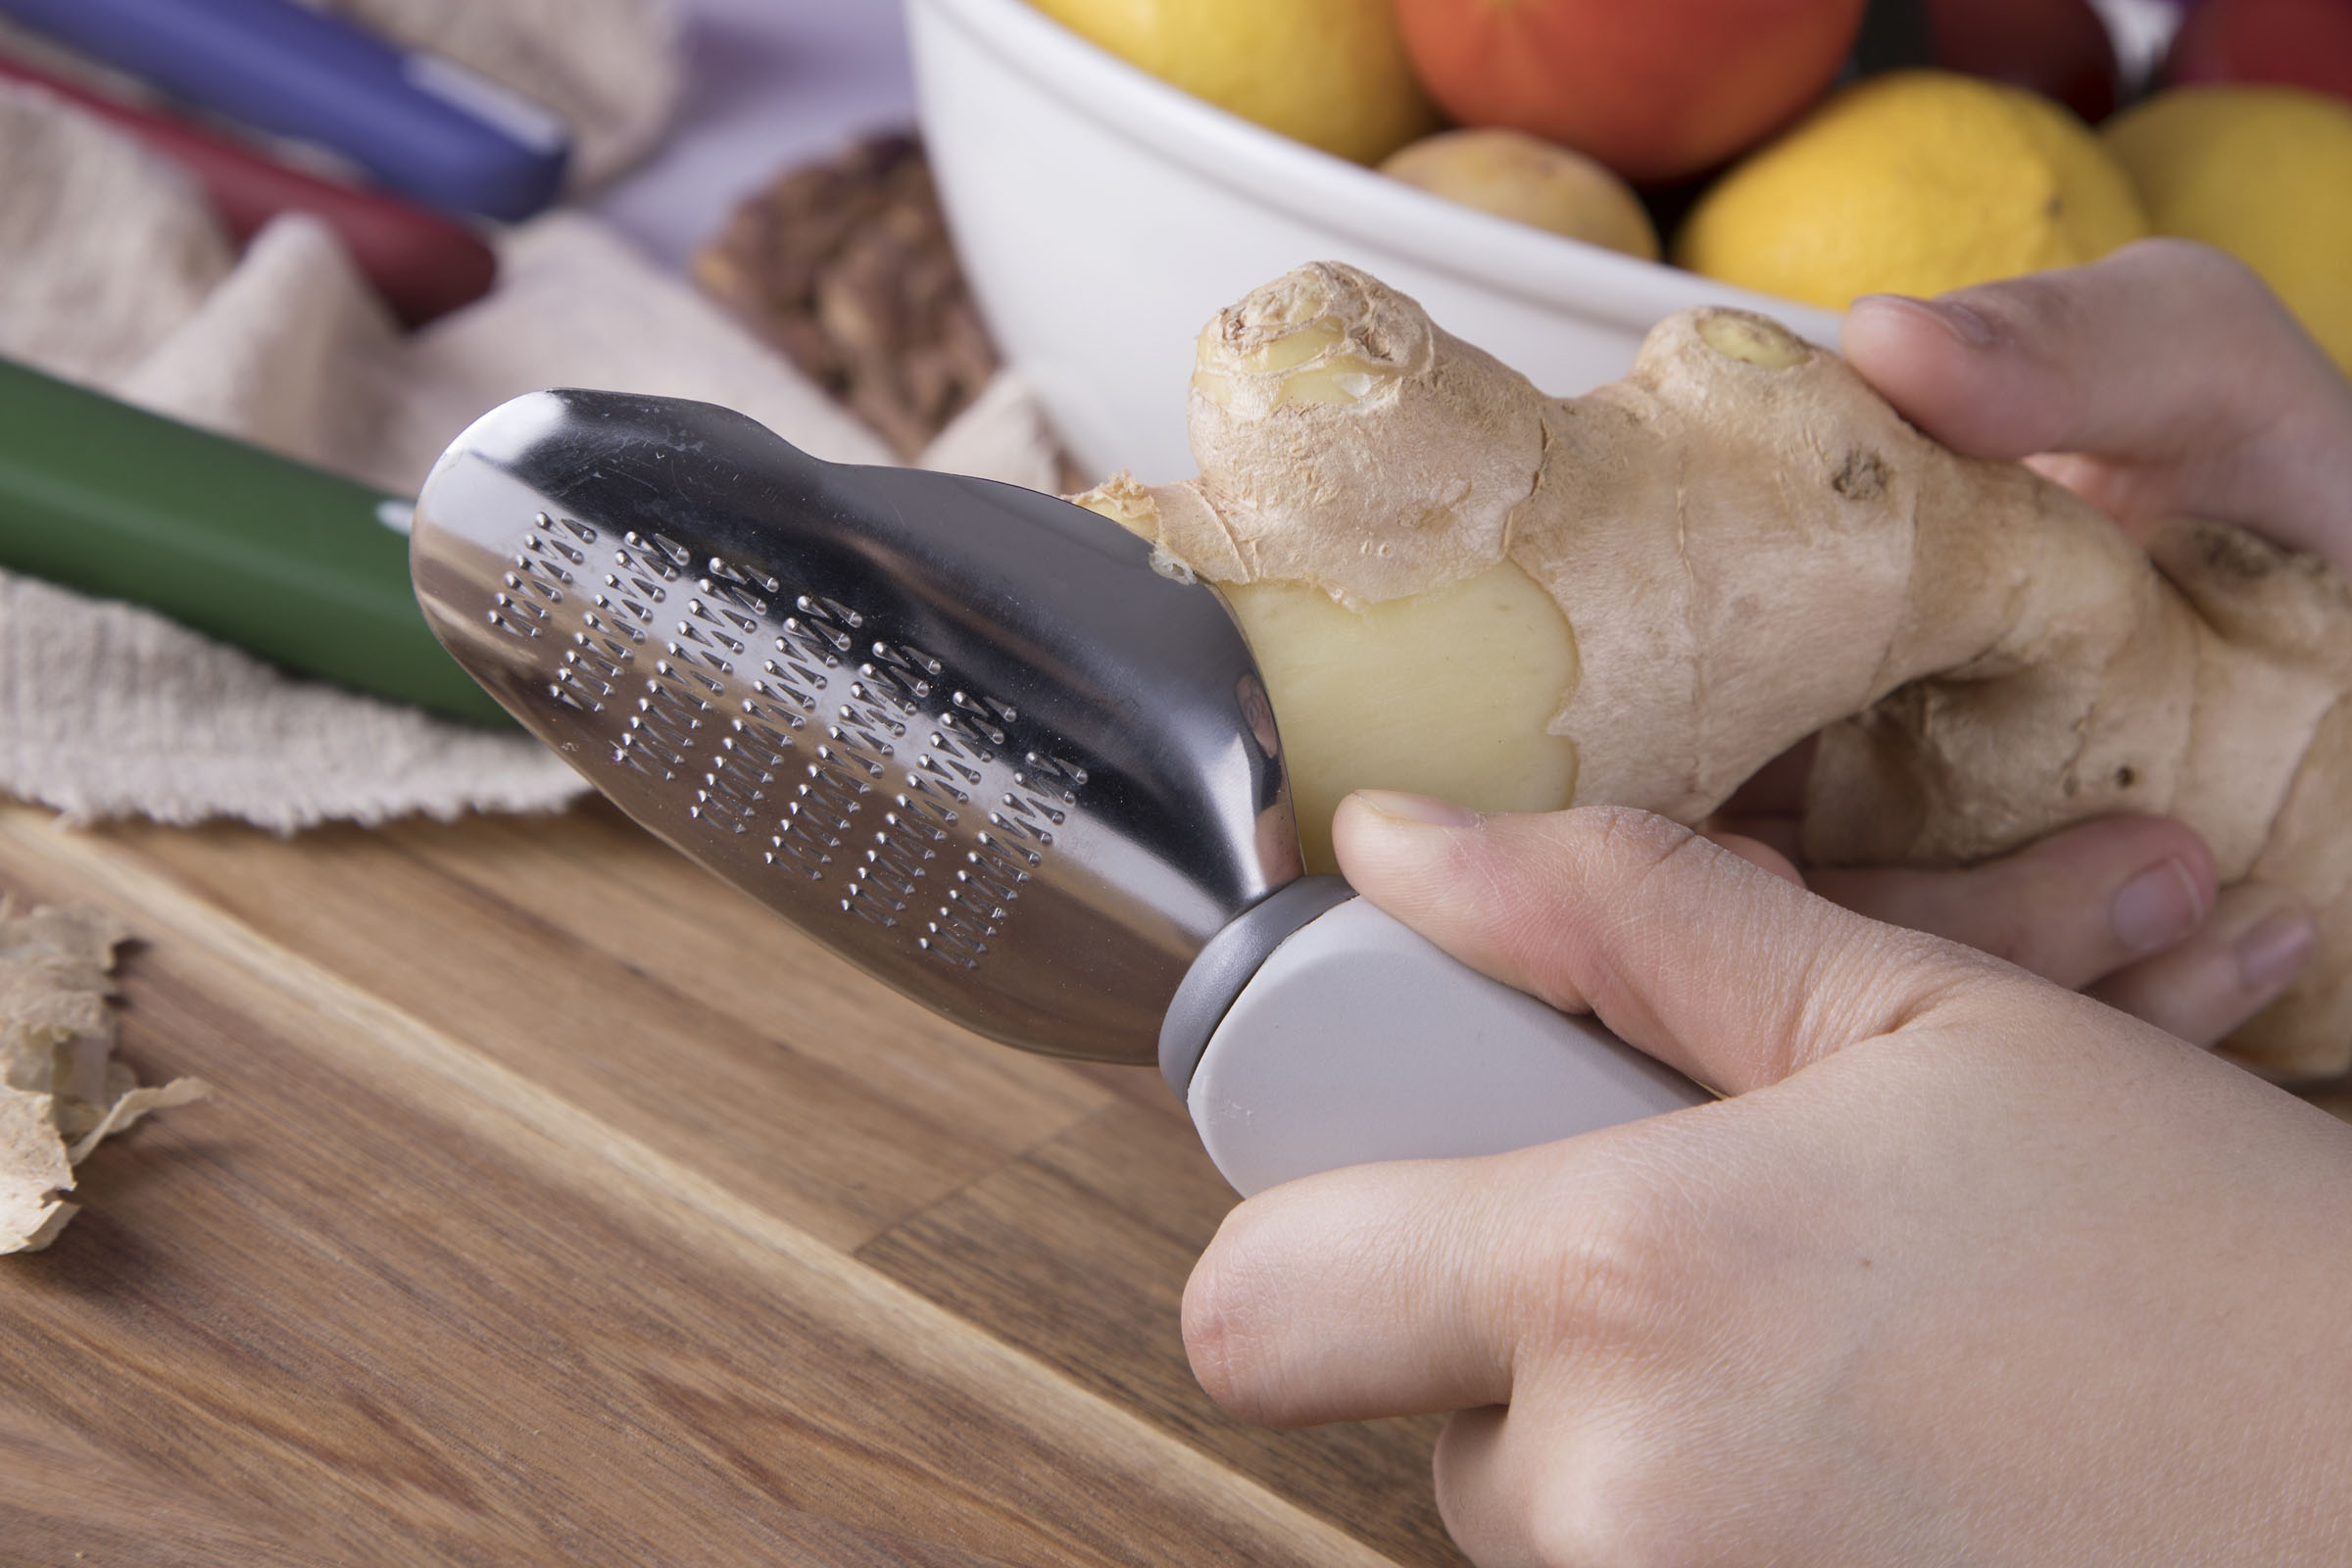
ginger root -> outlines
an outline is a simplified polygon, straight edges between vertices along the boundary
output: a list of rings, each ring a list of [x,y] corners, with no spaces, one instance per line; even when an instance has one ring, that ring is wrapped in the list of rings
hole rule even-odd
[[[2335,1075],[2352,1063],[2352,592],[2333,569],[2220,522],[2180,518],[2139,549],[2099,511],[2019,465],[1958,458],[1911,428],[1839,359],[1757,316],[1716,308],[1681,313],[1652,330],[1629,377],[1580,398],[1553,401],[1492,357],[1445,333],[1411,301],[1352,269],[1324,263],[1296,270],[1225,311],[1201,332],[1189,408],[1199,478],[1149,489],[1123,477],[1078,500],[1154,541],[1163,557],[1223,592],[1258,658],[1280,724],[1309,866],[1330,868],[1330,812],[1353,787],[1416,788],[1493,810],[1629,804],[1697,824],[1767,760],[1820,730],[1802,832],[1809,858],[1824,864],[1965,865],[2106,812],[2170,813],[2206,836],[2226,883],[2252,877],[2296,888],[2320,914],[2320,950],[2301,980],[2227,1044],[2242,1061],[2286,1078]]]

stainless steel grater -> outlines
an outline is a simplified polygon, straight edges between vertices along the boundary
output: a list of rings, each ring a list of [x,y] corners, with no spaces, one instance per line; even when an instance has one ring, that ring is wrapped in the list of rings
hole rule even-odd
[[[922,471],[837,466],[808,457],[746,417],[709,405],[602,392],[554,390],[515,400],[480,419],[443,456],[421,494],[412,533],[412,573],[428,619],[447,647],[498,701],[642,824],[885,982],[978,1034],[1029,1051],[1163,1067],[1237,1186],[1366,1157],[1512,1147],[1598,1123],[1578,1110],[1530,1118],[1529,1083],[1497,1078],[1505,1126],[1471,1127],[1446,1105],[1465,1076],[1439,1042],[1398,1034],[1420,1000],[1441,1004],[1418,1028],[1457,1033],[1469,995],[1494,1004],[1516,1054],[1605,1057],[1607,1083],[1640,1091],[1603,1120],[1677,1105],[1700,1093],[1607,1035],[1472,974],[1325,878],[1303,878],[1274,716],[1246,644],[1214,592],[1154,570],[1150,546],[1079,507],[1008,486]],[[1264,1017],[1281,968],[1268,960],[1347,905],[1363,930],[1337,951],[1374,968],[1288,987],[1318,1045],[1283,1024],[1274,1084],[1219,1101],[1236,1017]],[[1370,1145],[1349,1131],[1348,1104],[1384,1081],[1399,1091]],[[1353,1023],[1363,990],[1429,981]],[[1441,1064],[1451,1091],[1408,1090],[1415,1061]],[[1218,1153],[1219,1120],[1271,1155]],[[1261,1112],[1286,1095],[1310,1102],[1293,1128]]]

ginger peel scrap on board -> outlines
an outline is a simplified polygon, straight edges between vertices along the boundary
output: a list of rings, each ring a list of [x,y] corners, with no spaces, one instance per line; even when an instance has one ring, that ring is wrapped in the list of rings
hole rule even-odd
[[[113,1058],[116,1034],[109,977],[115,950],[130,934],[111,917],[93,910],[42,906],[21,913],[0,898],[0,1252],[38,1250],[53,1241],[79,1206],[71,1200],[74,1168],[103,1139],[125,1130],[149,1112],[201,1098],[210,1090],[201,1079],[180,1078],[160,1086],[139,1086],[129,1068]]]

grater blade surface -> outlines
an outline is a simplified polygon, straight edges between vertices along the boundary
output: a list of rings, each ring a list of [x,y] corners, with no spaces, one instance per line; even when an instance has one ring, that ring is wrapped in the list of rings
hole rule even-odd
[[[1155,1060],[1161,1017],[1195,956],[1227,921],[1301,869],[1271,712],[1245,642],[1213,592],[1154,572],[1148,545],[1078,507],[1009,486],[912,470],[843,467],[807,457],[751,419],[709,404],[569,389],[521,397],[477,420],[441,459],[420,497],[412,532],[412,573],[428,620],[449,651],[518,719],[640,823],[887,984],[984,1036],[1033,1052],[1139,1063]]]

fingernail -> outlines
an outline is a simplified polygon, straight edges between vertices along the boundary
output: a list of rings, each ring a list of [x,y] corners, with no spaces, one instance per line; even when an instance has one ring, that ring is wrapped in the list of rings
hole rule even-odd
[[[1381,790],[1358,790],[1353,796],[1379,814],[1414,824],[1456,829],[1475,827],[1483,820],[1481,813],[1440,799],[1410,793]]]
[[[1936,321],[1964,345],[1974,348],[1988,347],[1994,340],[1995,333],[1989,320],[1971,306],[1948,296],[1931,299],[1895,294],[1873,294],[1856,299],[1852,305],[1881,304],[1924,315]]]
[[[2250,994],[2269,995],[2282,989],[2300,972],[2316,948],[2317,932],[2313,919],[2301,910],[2291,909],[2277,912],[2242,935],[2233,946],[2243,986]]]
[[[2116,892],[2110,904],[2111,928],[2117,940],[2129,951],[2146,953],[2168,948],[2187,937],[2201,924],[2207,912],[2197,884],[2180,858],[2170,858],[2135,875]]]

